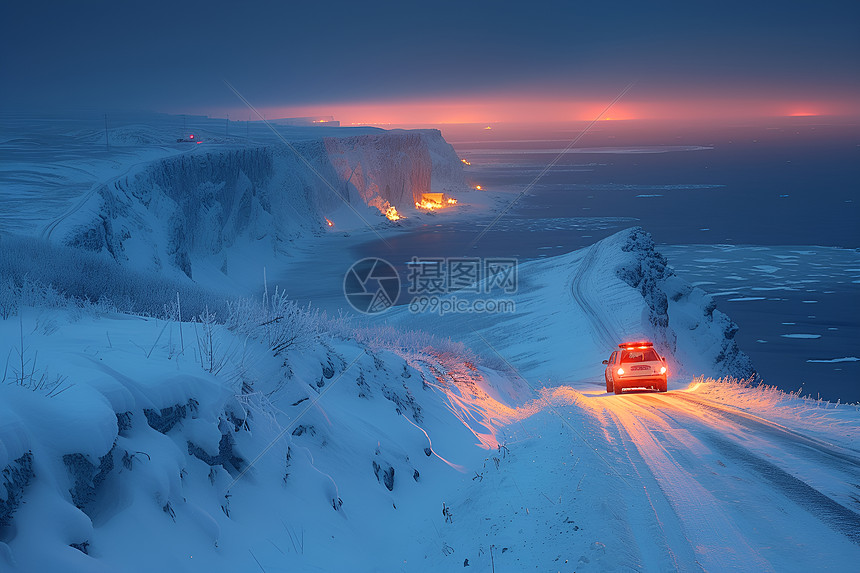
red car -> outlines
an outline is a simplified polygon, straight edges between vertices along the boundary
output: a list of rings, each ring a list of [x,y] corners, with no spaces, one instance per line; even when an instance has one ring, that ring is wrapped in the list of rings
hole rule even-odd
[[[638,341],[629,343],[619,344],[619,350],[612,353],[609,359],[602,362],[606,365],[605,372],[606,391],[621,394],[625,388],[652,388],[658,392],[667,392],[667,384],[668,370],[665,357],[661,356],[655,351],[651,342]]]

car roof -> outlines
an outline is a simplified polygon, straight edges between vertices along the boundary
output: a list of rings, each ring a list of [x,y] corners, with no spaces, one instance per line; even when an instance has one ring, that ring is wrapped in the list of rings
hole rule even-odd
[[[646,341],[638,341],[634,342],[622,343],[618,345],[620,349],[626,350],[641,349],[653,347],[653,343]]]

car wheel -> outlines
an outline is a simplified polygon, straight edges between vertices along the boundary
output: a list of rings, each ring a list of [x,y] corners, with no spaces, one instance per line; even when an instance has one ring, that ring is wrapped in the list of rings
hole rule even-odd
[[[659,383],[658,390],[660,392],[667,392],[667,383],[666,381]]]
[[[605,375],[606,392],[608,393],[612,392],[612,386],[607,376]]]
[[[615,385],[614,387],[614,391],[616,395],[618,395],[622,394],[623,387],[618,385]]]

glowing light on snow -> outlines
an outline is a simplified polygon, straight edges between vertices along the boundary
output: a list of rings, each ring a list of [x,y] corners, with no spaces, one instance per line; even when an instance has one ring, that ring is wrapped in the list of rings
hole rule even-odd
[[[422,199],[422,200],[415,202],[415,208],[423,210],[435,210],[442,207],[442,205],[433,201]]]
[[[469,166],[472,164],[467,160],[465,159],[461,159],[461,161],[464,165]]]
[[[330,219],[326,218],[325,219],[326,223],[328,227],[333,227],[334,225],[334,224]]]
[[[415,201],[415,208],[423,210],[436,210],[444,208],[448,206],[457,204],[457,200],[447,196],[443,193],[424,193],[419,201]]]
[[[477,190],[481,190],[483,189],[481,185],[475,185],[475,189]]]
[[[396,207],[390,205],[385,209],[384,213],[387,218],[392,221],[396,221],[404,218],[397,211]]]

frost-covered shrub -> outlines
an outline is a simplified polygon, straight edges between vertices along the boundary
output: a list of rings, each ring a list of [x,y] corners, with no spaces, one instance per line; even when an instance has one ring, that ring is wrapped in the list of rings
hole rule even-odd
[[[327,332],[333,336],[348,340],[354,340],[374,351],[387,350],[404,357],[430,354],[435,355],[446,355],[457,356],[465,362],[475,363],[480,362],[474,352],[463,343],[449,338],[444,338],[418,330],[403,330],[390,326],[368,325],[342,315],[325,321]]]
[[[20,294],[18,289],[10,277],[0,277],[0,319],[6,320],[17,313],[20,299]]]
[[[195,331],[200,364],[203,369],[212,374],[218,375],[231,359],[231,352],[222,348],[217,331],[216,315],[207,309],[196,318]]]
[[[241,299],[228,303],[228,307],[226,324],[229,329],[265,342],[276,356],[288,349],[304,349],[315,343],[324,329],[325,315],[310,307],[301,307],[294,301],[289,299],[284,291],[276,288],[274,294],[263,297],[262,301],[248,298]]]
[[[224,297],[208,291],[189,281],[178,281],[154,274],[139,273],[124,267],[108,257],[98,253],[56,245],[29,237],[0,235],[0,317],[3,316],[4,301],[14,297],[23,305],[55,308],[71,306],[87,306],[98,312],[111,310],[153,316],[161,313],[166,302],[175,300],[178,292],[183,306],[183,312],[190,316],[196,315],[208,308],[213,312],[222,313],[225,308]],[[6,306],[13,308],[16,303],[6,302]]]

